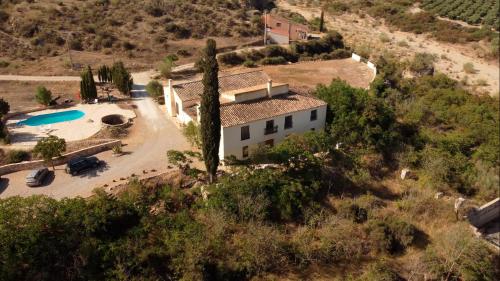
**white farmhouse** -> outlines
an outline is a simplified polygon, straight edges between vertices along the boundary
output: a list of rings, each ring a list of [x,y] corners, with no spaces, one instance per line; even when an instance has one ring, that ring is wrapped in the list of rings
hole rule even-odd
[[[310,96],[289,92],[289,84],[273,83],[263,71],[252,71],[237,74],[223,75],[219,76],[219,85],[221,108],[221,139],[219,151],[220,160],[232,155],[239,159],[247,158],[251,150],[259,145],[265,144],[272,146],[292,134],[299,134],[307,131],[323,129],[326,121],[326,103],[320,100]],[[164,89],[165,104],[169,115],[176,118],[182,124],[199,121],[199,110],[200,96],[203,91],[203,85],[201,80],[186,83],[174,84],[170,79]]]

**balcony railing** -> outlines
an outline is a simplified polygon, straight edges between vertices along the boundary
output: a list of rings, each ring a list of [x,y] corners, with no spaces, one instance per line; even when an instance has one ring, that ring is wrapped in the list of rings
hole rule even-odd
[[[278,126],[273,126],[275,127],[266,127],[264,130],[264,134],[267,135],[273,134],[278,132]]]

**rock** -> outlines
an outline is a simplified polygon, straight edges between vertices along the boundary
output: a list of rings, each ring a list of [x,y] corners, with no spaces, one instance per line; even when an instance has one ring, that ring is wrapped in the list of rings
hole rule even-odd
[[[410,170],[408,168],[404,168],[401,172],[401,176],[400,174],[401,180],[405,180],[407,177],[408,175],[409,177]]]
[[[437,192],[434,197],[435,199],[439,199],[443,197],[444,195],[444,193],[442,192]]]
[[[458,211],[461,207],[465,201],[467,199],[465,199],[461,197],[460,197],[456,199],[454,205],[455,212],[459,212]]]

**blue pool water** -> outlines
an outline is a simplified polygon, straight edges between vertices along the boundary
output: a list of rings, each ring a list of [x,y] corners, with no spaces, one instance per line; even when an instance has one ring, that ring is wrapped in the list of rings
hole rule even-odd
[[[31,117],[27,119],[17,123],[18,125],[37,126],[63,122],[75,120],[82,118],[86,114],[79,110],[68,110],[70,111],[65,111],[47,114],[40,115]]]

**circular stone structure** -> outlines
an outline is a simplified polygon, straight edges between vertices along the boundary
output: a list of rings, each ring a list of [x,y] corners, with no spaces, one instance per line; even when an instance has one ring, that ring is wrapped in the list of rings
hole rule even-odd
[[[128,125],[129,121],[125,116],[118,114],[113,114],[111,115],[107,115],[101,118],[101,121],[104,126],[111,127],[124,127]]]

